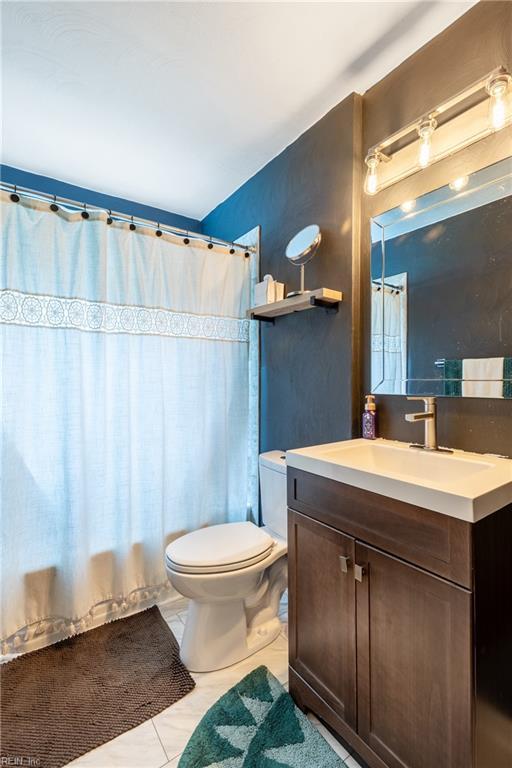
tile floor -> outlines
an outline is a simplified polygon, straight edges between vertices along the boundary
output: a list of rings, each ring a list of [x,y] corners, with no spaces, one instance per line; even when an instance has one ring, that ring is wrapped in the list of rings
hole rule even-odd
[[[182,699],[150,720],[95,749],[68,764],[69,768],[176,768],[181,754],[193,731],[205,712],[221,695],[255,667],[265,664],[286,687],[288,683],[287,601],[285,596],[281,605],[280,615],[283,625],[282,633],[271,645],[236,665],[217,672],[193,674],[196,685],[195,689]],[[186,615],[186,602],[182,600],[161,604],[159,608],[177,639],[181,643]],[[310,717],[312,721],[344,761],[346,768],[360,768],[359,765],[316,718]]]

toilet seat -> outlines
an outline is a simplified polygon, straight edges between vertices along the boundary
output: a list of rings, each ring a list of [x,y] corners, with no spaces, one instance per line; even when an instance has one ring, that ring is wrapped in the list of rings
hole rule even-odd
[[[188,533],[167,546],[165,556],[167,566],[176,572],[194,574],[223,573],[237,570],[251,566],[267,558],[273,549],[275,542],[268,533],[251,522],[241,522],[215,525]]]

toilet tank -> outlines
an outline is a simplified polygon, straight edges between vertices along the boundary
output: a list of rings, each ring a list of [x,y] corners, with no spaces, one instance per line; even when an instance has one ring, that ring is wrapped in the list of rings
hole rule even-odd
[[[286,459],[283,451],[270,451],[259,455],[259,469],[261,500],[262,524],[270,529],[283,539],[287,540],[287,495],[286,472]]]

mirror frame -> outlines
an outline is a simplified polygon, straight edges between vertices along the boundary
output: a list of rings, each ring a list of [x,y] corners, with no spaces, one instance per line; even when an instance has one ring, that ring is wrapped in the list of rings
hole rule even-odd
[[[285,249],[285,257],[289,262],[295,266],[302,266],[309,262],[316,254],[322,238],[320,227],[316,224],[310,224],[298,231],[289,241]],[[309,238],[305,247],[294,256],[289,255],[288,251],[293,242],[304,236],[309,230],[314,236]]]

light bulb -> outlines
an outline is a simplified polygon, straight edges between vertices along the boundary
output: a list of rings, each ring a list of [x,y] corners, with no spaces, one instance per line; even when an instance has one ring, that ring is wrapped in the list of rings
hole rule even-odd
[[[497,93],[492,97],[491,118],[491,122],[494,129],[499,130],[504,127],[506,116],[505,105],[502,93]]]
[[[493,130],[497,131],[503,128],[506,122],[506,97],[512,77],[507,74],[503,74],[492,77],[487,86],[487,90],[490,97],[489,113],[491,125]]]
[[[366,193],[369,195],[373,195],[377,193],[378,183],[377,168],[380,161],[377,153],[373,152],[368,154],[365,161],[368,169],[367,171],[364,188]]]
[[[366,182],[366,192],[370,195],[374,195],[377,191],[377,183],[378,181],[377,176],[376,167],[373,167],[368,170]]]
[[[469,176],[463,176],[457,178],[450,182],[449,186],[452,191],[458,192],[462,190],[462,189],[466,187],[469,181]]]
[[[418,128],[418,134],[420,138],[418,161],[420,166],[424,168],[428,166],[431,160],[432,146],[432,136],[437,125],[435,118],[427,118],[421,122]]]
[[[417,200],[413,199],[412,200],[408,200],[403,202],[400,206],[401,210],[405,213],[408,213],[412,211],[416,206],[416,201]]]
[[[419,155],[419,163],[422,168],[427,167],[430,161],[431,149],[431,141],[430,136],[423,136],[420,144]]]

